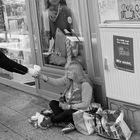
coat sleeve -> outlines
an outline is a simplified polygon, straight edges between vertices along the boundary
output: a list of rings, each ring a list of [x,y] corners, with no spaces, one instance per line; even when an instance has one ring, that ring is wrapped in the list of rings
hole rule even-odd
[[[28,72],[28,68],[20,64],[19,64],[16,62],[8,58],[5,54],[0,51],[0,67],[8,71],[17,73],[22,74],[26,74]]]
[[[51,85],[58,86],[65,86],[67,84],[68,80],[66,77],[59,78],[55,79],[57,78],[48,77],[48,79],[47,83]]]

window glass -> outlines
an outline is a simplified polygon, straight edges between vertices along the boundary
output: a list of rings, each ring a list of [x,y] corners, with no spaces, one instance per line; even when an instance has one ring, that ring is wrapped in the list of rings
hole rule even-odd
[[[29,34],[27,18],[26,5],[25,0],[14,1],[12,0],[4,0],[2,1],[0,0],[0,32],[0,51],[2,51],[6,56],[15,61],[27,67],[33,67],[33,60],[31,51],[30,38]],[[0,77],[12,80],[13,81],[23,84],[32,85],[30,86],[35,86],[35,81],[33,77],[28,74],[22,75],[15,73],[10,72],[0,68]]]
[[[52,67],[61,68],[63,69],[66,63],[68,63],[72,60],[76,60],[80,62],[83,66],[85,70],[86,69],[85,56],[85,51],[84,40],[82,32],[81,25],[80,17],[78,0],[36,0],[37,11],[38,17],[39,28],[41,45],[41,52],[44,66],[48,66]]]

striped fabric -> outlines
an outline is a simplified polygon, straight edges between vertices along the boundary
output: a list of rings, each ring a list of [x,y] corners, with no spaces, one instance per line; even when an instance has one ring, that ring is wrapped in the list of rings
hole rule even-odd
[[[67,63],[70,63],[71,61],[72,56],[71,55],[71,42],[67,37],[66,39],[66,45],[67,57]]]

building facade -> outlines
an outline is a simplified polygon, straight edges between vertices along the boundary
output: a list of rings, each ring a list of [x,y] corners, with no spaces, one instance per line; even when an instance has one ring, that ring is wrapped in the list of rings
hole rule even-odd
[[[75,59],[81,62],[85,71],[91,79],[93,83],[94,93],[93,93],[95,101],[101,103],[103,107],[113,109],[122,108],[125,112],[127,121],[132,129],[138,129],[139,119],[138,120],[140,106],[139,97],[140,86],[138,85],[139,81],[139,74],[138,70],[139,66],[138,59],[139,42],[138,38],[139,34],[139,1],[127,0],[123,1],[119,0],[67,0],[67,5],[71,10],[74,16],[69,16],[65,17],[64,23],[69,25],[67,37],[61,30],[57,30],[58,37],[52,35],[52,37],[48,36],[47,32],[50,31],[50,25],[47,15],[48,14],[46,0],[22,0],[18,1],[7,0],[3,1],[5,26],[6,30],[1,31],[0,36],[1,40],[0,45],[1,50],[11,59],[28,67],[33,67],[34,63],[41,66],[41,72],[52,77],[61,77],[64,73],[64,67],[66,62]],[[59,98],[59,94],[64,88],[53,87],[47,84],[43,81],[39,79],[35,79],[28,75],[29,74],[23,76],[0,69],[0,82],[42,97],[49,99]],[[52,52],[57,52],[56,58],[50,57]],[[54,51],[56,47],[54,47],[54,41],[57,41],[57,47],[60,50]],[[72,48],[70,57],[69,55],[68,47]],[[61,8],[56,12],[62,13]],[[68,44],[66,40],[73,43]],[[62,49],[61,54],[57,53]],[[74,43],[78,45],[73,46]],[[72,37],[68,36],[72,34]],[[63,49],[59,48],[63,46]]]

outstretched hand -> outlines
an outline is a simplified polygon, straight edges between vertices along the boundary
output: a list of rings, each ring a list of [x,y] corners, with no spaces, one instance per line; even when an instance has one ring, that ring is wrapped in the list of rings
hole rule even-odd
[[[34,68],[28,68],[28,72],[31,76],[32,74],[32,77],[37,78],[41,70],[41,67],[37,65],[34,65]]]

